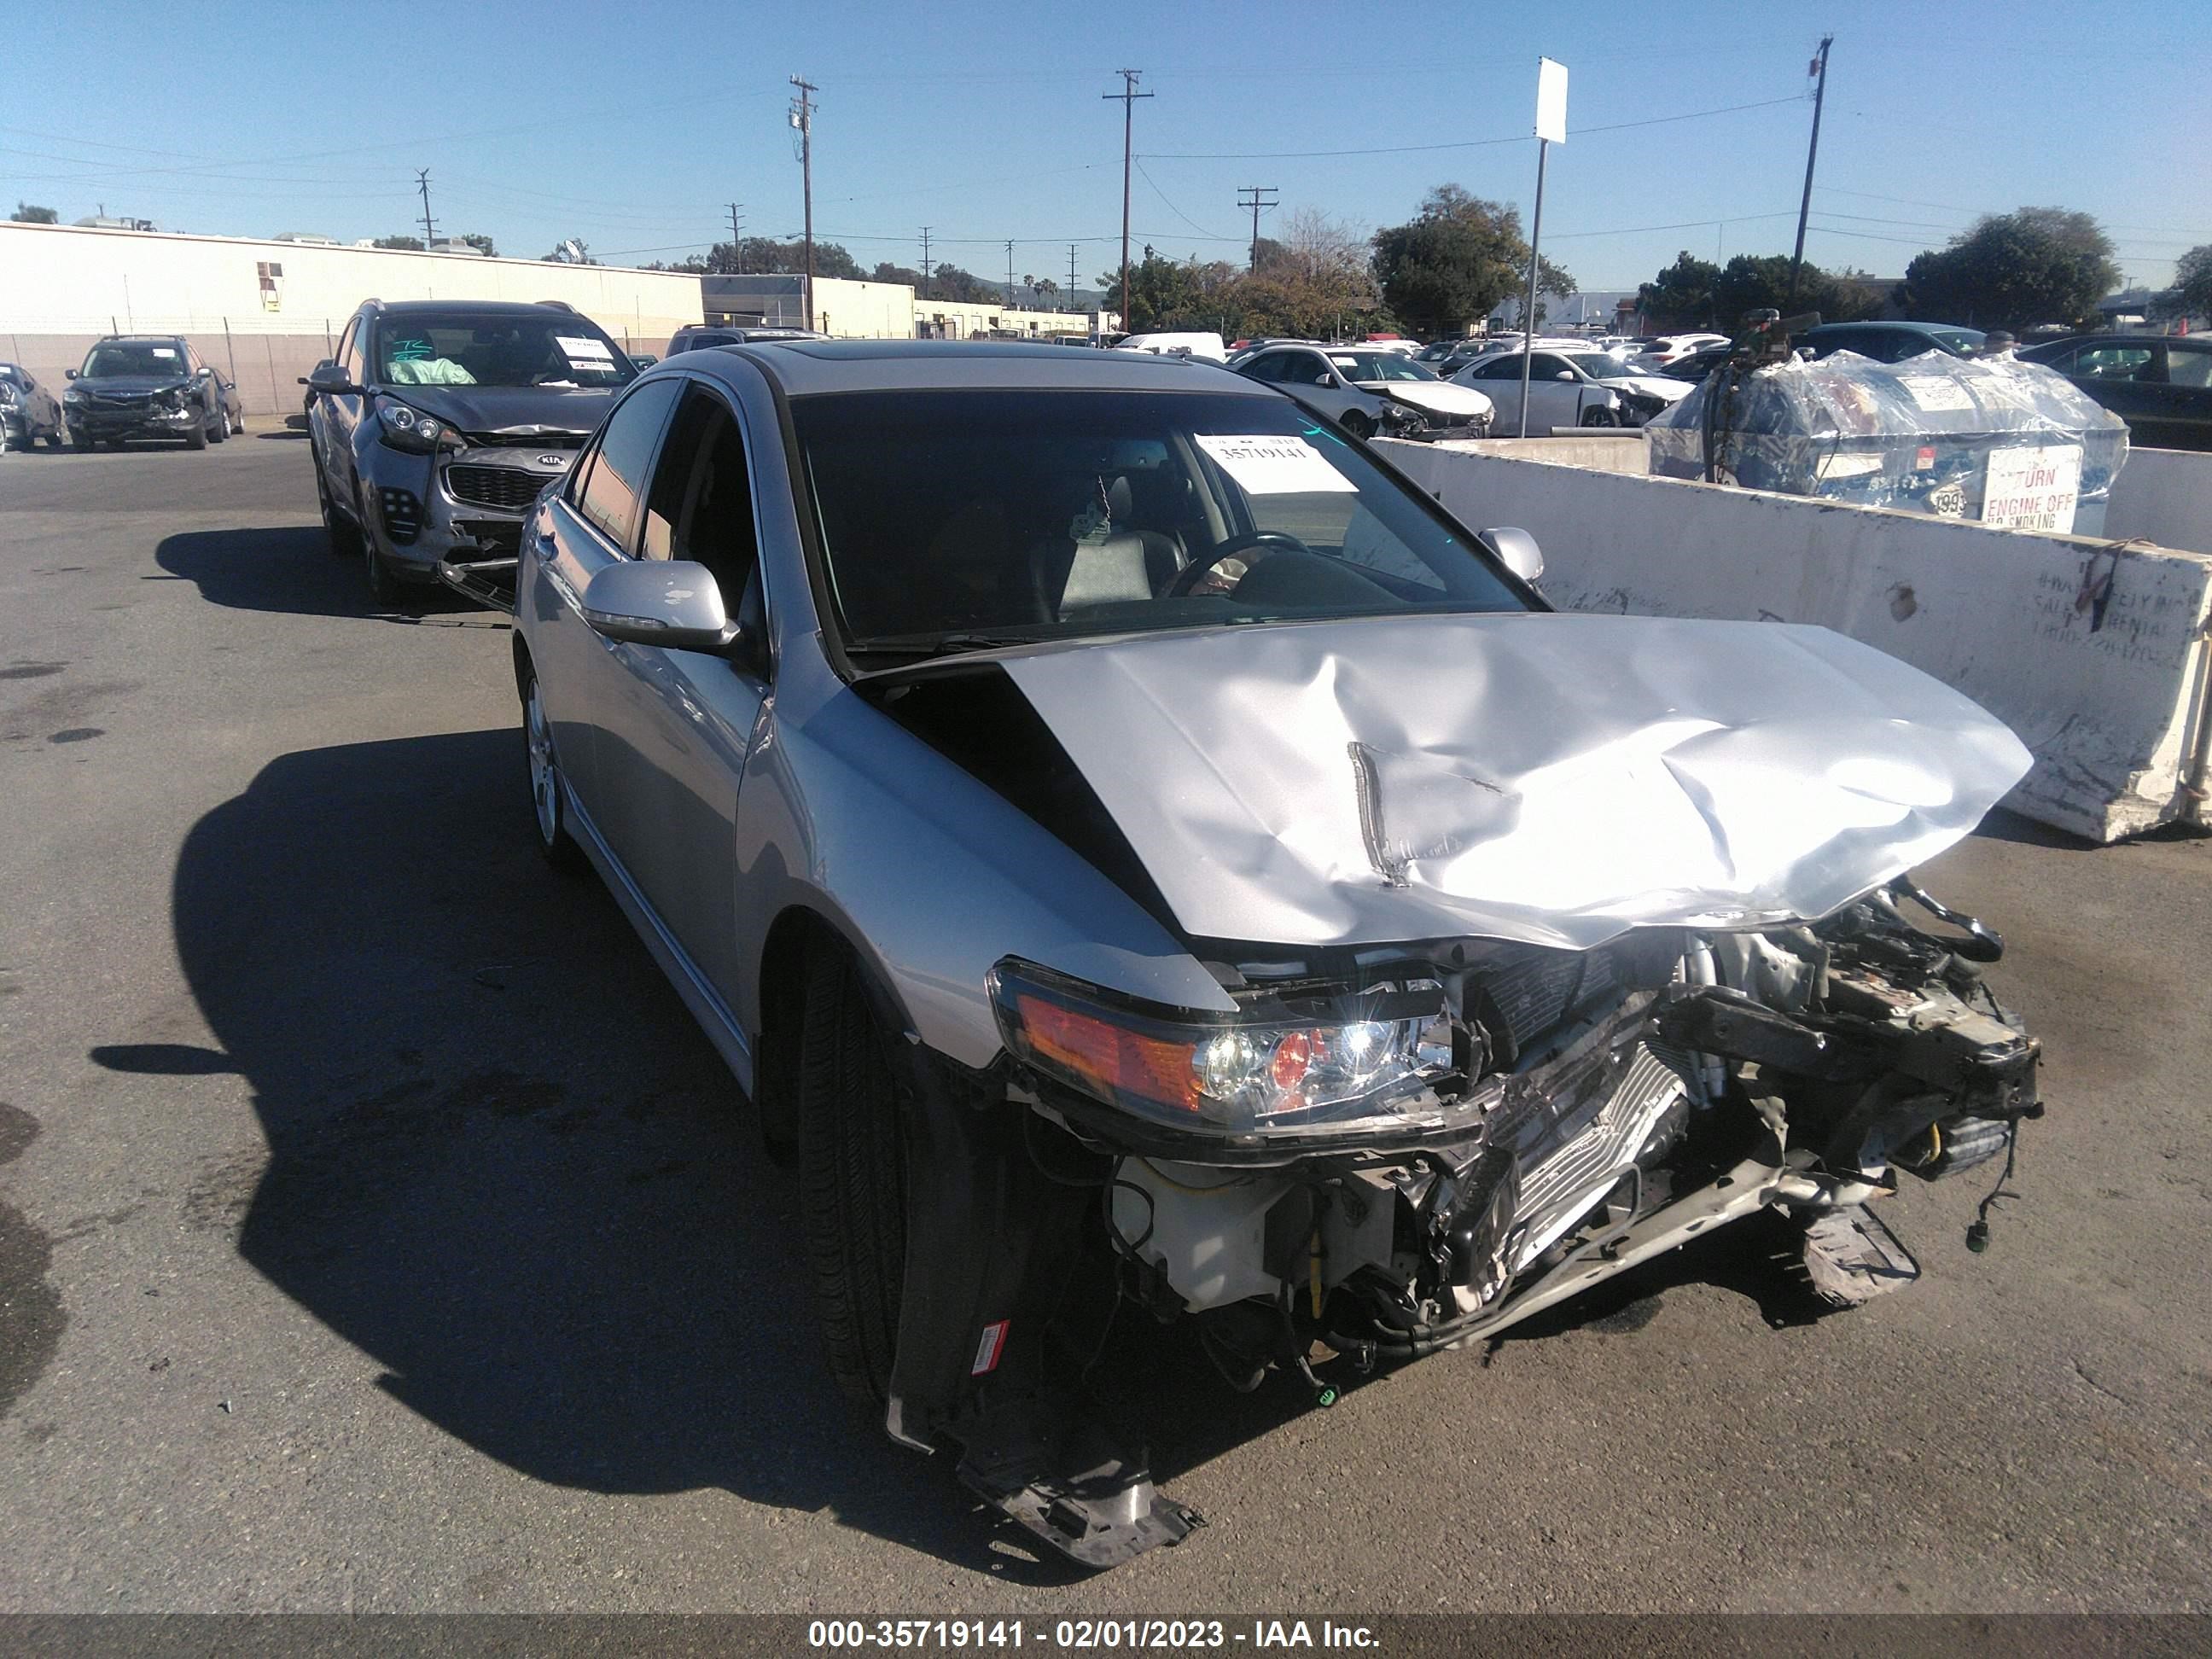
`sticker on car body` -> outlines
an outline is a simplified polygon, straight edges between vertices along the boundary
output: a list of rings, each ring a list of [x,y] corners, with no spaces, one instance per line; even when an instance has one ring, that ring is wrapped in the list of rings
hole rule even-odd
[[[1275,434],[1221,435],[1194,434],[1195,443],[1247,494],[1255,495],[1316,493],[1357,493],[1358,486],[1332,465],[1320,452],[1302,437]]]
[[[1966,387],[1954,380],[1936,375],[1899,375],[1898,380],[1920,409],[1929,411],[1967,411],[1975,406]]]

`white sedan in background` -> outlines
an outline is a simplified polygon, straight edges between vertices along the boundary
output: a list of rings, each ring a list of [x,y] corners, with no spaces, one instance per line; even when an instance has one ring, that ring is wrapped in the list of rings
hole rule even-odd
[[[1242,356],[1231,366],[1237,374],[1279,387],[1360,436],[1477,437],[1490,434],[1494,414],[1494,401],[1479,389],[1442,381],[1428,368],[1398,352],[1367,346],[1334,348],[1285,343]]]
[[[1692,383],[1642,373],[1608,353],[1596,350],[1539,350],[1528,358],[1528,433],[1536,436],[1553,428],[1638,426],[1688,392]],[[1514,351],[1487,357],[1459,372],[1453,383],[1486,393],[1500,412],[1497,430],[1504,436],[1519,432],[1520,386],[1524,354]]]
[[[1694,332],[1654,337],[1636,343],[1640,349],[1632,351],[1629,362],[1640,371],[1655,374],[1669,365],[1708,347],[1731,343],[1729,336],[1707,332]]]

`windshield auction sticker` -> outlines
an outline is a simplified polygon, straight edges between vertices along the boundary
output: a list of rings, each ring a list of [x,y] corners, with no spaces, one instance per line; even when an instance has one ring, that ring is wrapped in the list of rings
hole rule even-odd
[[[556,343],[573,362],[584,359],[611,360],[611,350],[603,342],[586,337],[570,337],[556,335]]]
[[[1356,493],[1358,486],[1334,468],[1322,453],[1301,437],[1268,434],[1239,436],[1194,434],[1195,442],[1249,495],[1260,495],[1328,492]]]
[[[1988,462],[1981,520],[1988,527],[2069,533],[2072,530],[2077,505],[2082,451],[2078,444],[2005,448],[1992,453]]]

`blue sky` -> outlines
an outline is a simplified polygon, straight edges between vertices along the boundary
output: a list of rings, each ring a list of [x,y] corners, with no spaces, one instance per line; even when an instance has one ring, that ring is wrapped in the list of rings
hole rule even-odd
[[[677,258],[727,234],[727,202],[741,201],[748,234],[795,234],[802,219],[786,76],[817,82],[815,226],[862,260],[918,264],[921,226],[933,227],[933,254],[1000,279],[1013,237],[1017,272],[1066,279],[1071,240],[1085,283],[1111,265],[1121,220],[1119,67],[1142,69],[1133,234],[1165,253],[1239,258],[1250,225],[1236,193],[1255,184],[1365,230],[1408,217],[1425,190],[1443,181],[1526,208],[1533,193],[1534,58],[1549,54],[1571,68],[1570,142],[1552,152],[1544,245],[1590,289],[1633,287],[1686,247],[1703,256],[1790,251],[1811,114],[1806,66],[1823,31],[1836,34],[1808,258],[1891,275],[1985,211],[2058,204],[2102,220],[2130,279],[2163,283],[2180,251],[2212,240],[2212,4],[2109,1],[1708,1],[1543,7],[1185,0],[1177,5],[725,3],[235,5],[205,0],[185,6],[0,7],[0,58],[22,95],[0,107],[0,198],[55,205],[67,221],[105,207],[184,230],[255,234],[302,229],[347,239],[410,229],[419,215],[414,169],[428,167],[441,234],[480,230],[525,257],[576,235],[612,263]]]

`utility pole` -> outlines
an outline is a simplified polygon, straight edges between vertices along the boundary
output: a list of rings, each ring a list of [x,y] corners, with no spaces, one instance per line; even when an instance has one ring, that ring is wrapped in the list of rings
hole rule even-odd
[[[1133,332],[1133,307],[1129,287],[1128,253],[1131,196],[1131,177],[1133,100],[1155,96],[1150,93],[1138,93],[1135,88],[1142,71],[1125,69],[1115,71],[1124,79],[1124,89],[1120,93],[1102,94],[1102,99],[1120,99],[1125,106],[1124,182],[1120,261],[1122,311],[1120,321],[1122,333]]]
[[[804,293],[807,328],[818,328],[814,296],[814,244],[811,212],[811,94],[818,88],[793,75],[789,82],[799,89],[799,94],[793,101],[789,123],[800,133],[804,204],[805,270]]]
[[[422,169],[418,171],[418,189],[421,194],[423,205],[422,221],[425,233],[424,242],[426,250],[434,245],[435,238],[429,200],[428,169]]]
[[[742,271],[742,250],[743,241],[740,213],[743,204],[732,202],[727,204],[731,220],[732,260]]]
[[[932,228],[926,225],[921,228],[921,240],[922,247],[921,273],[923,281],[922,297],[927,299],[931,276],[932,262],[930,251]]]
[[[1066,306],[1071,310],[1079,308],[1078,303],[1077,244],[1069,244],[1068,285]]]
[[[1006,307],[1011,310],[1014,307],[1014,243],[1011,239],[1005,243],[1008,262],[1006,291]]]
[[[1815,104],[1803,191],[1790,270],[1789,288],[1789,309],[1793,311],[1796,301],[1817,150],[1829,54],[1833,36],[1823,36],[1808,72],[1816,77]]]
[[[1277,203],[1276,186],[1248,186],[1239,188],[1238,204],[1240,208],[1249,207],[1252,213],[1252,235],[1249,270],[1256,273],[1260,216],[1262,208],[1271,208]],[[1264,193],[1267,198],[1265,201],[1261,200]]]

